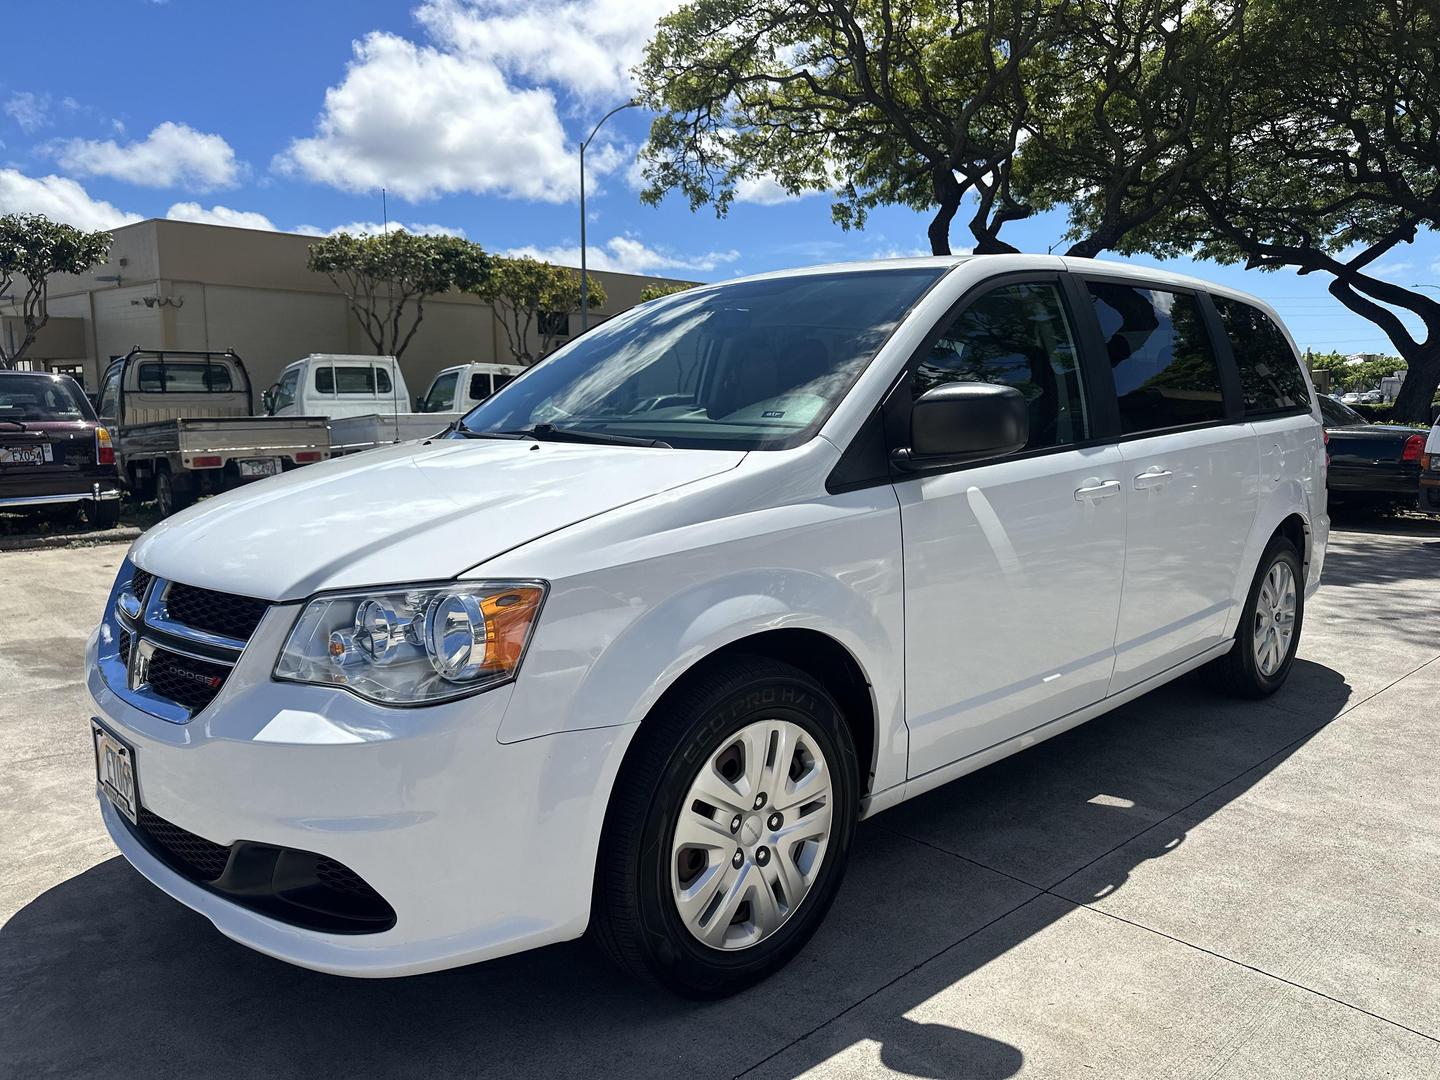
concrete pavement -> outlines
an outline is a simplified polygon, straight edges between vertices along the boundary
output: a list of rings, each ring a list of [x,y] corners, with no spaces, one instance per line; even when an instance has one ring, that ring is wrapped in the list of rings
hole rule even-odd
[[[131,871],[106,840],[96,810],[78,657],[124,548],[0,554],[0,1075],[305,1076],[750,1077],[1440,1077],[1440,664],[1440,529],[1424,526],[1335,533],[1324,587],[1308,610],[1299,663],[1282,693],[1258,705],[1214,696],[1201,673],[861,826],[846,887],[819,936],[779,977],[731,1001],[695,1005],[623,980],[580,942],[458,971],[393,982],[357,982],[301,971],[234,945]]]

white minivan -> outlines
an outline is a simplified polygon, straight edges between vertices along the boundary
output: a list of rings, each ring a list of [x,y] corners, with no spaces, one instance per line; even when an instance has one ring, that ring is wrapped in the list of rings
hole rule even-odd
[[[145,876],[239,942],[301,966],[352,976],[395,976],[451,967],[589,934],[624,967],[688,995],[720,996],[758,980],[792,958],[819,925],[840,886],[857,821],[1090,719],[1206,663],[1218,684],[1249,698],[1274,693],[1289,674],[1326,548],[1325,453],[1312,385],[1274,311],[1252,297],[1160,271],[1049,256],[991,255],[818,267],[700,287],[629,310],[545,358],[438,437],[309,467],[213,499],[150,529],[126,557],[87,655],[100,804],[112,840]]]

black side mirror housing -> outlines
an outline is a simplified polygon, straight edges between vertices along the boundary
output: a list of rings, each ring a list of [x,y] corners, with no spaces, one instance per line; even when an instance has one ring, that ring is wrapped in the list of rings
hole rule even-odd
[[[912,406],[910,447],[896,451],[892,457],[898,467],[912,470],[947,464],[955,464],[1009,455],[1023,448],[1029,440],[1028,406],[1022,394],[1012,386],[971,382],[954,382],[932,388],[917,399]]]
[[[421,396],[416,396],[414,404],[416,412],[423,413],[426,411],[425,406],[425,399]]]
[[[262,392],[262,405],[266,415],[274,415],[276,403],[276,395],[278,388],[278,384],[273,384]]]

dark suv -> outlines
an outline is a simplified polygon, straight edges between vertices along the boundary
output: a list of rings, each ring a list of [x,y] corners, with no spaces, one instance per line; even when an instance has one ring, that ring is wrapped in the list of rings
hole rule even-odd
[[[78,383],[68,376],[36,372],[0,370],[0,511],[25,510],[70,506],[82,506],[92,527],[109,529],[118,519],[121,493],[113,445]]]

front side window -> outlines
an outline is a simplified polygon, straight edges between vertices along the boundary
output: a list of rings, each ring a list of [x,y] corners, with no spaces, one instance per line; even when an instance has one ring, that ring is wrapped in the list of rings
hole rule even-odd
[[[1260,415],[1310,407],[1310,398],[1298,359],[1281,329],[1260,309],[1241,301],[1215,296],[1213,300],[1221,318],[1238,368],[1246,415]]]
[[[556,430],[657,440],[679,448],[778,449],[798,445],[812,437],[913,305],[950,268],[940,266],[793,275],[698,288],[638,306],[580,336],[468,413],[465,426],[475,432],[526,432],[547,424]]]
[[[119,393],[120,381],[123,371],[123,365],[116,364],[106,374],[98,407],[99,416],[113,419],[118,416]]]
[[[1123,284],[1092,282],[1089,286],[1114,378],[1123,433],[1130,434],[1220,420],[1225,416],[1220,374],[1205,328],[1200,304],[1193,295]]]
[[[1050,283],[1026,283],[999,287],[976,300],[945,330],[916,369],[912,378],[912,392],[915,398],[934,387],[953,382],[984,382],[1013,386],[1026,398],[1030,416],[1030,435],[1027,450],[1066,445],[1087,439],[1089,431],[1076,346],[1058,288]]]
[[[456,386],[459,372],[451,372],[437,377],[430,387],[424,402],[424,411],[433,413],[449,411],[453,407]]]
[[[76,383],[68,377],[45,374],[0,374],[0,419],[24,422],[67,421],[90,420],[94,415],[87,401]]]
[[[284,373],[278,383],[275,398],[275,407],[276,411],[293,405],[295,401],[300,373],[300,369],[296,368]]]
[[[138,387],[141,392],[194,393],[228,392],[233,390],[229,369],[222,364],[214,364],[201,361],[163,361],[140,363],[138,373]]]

